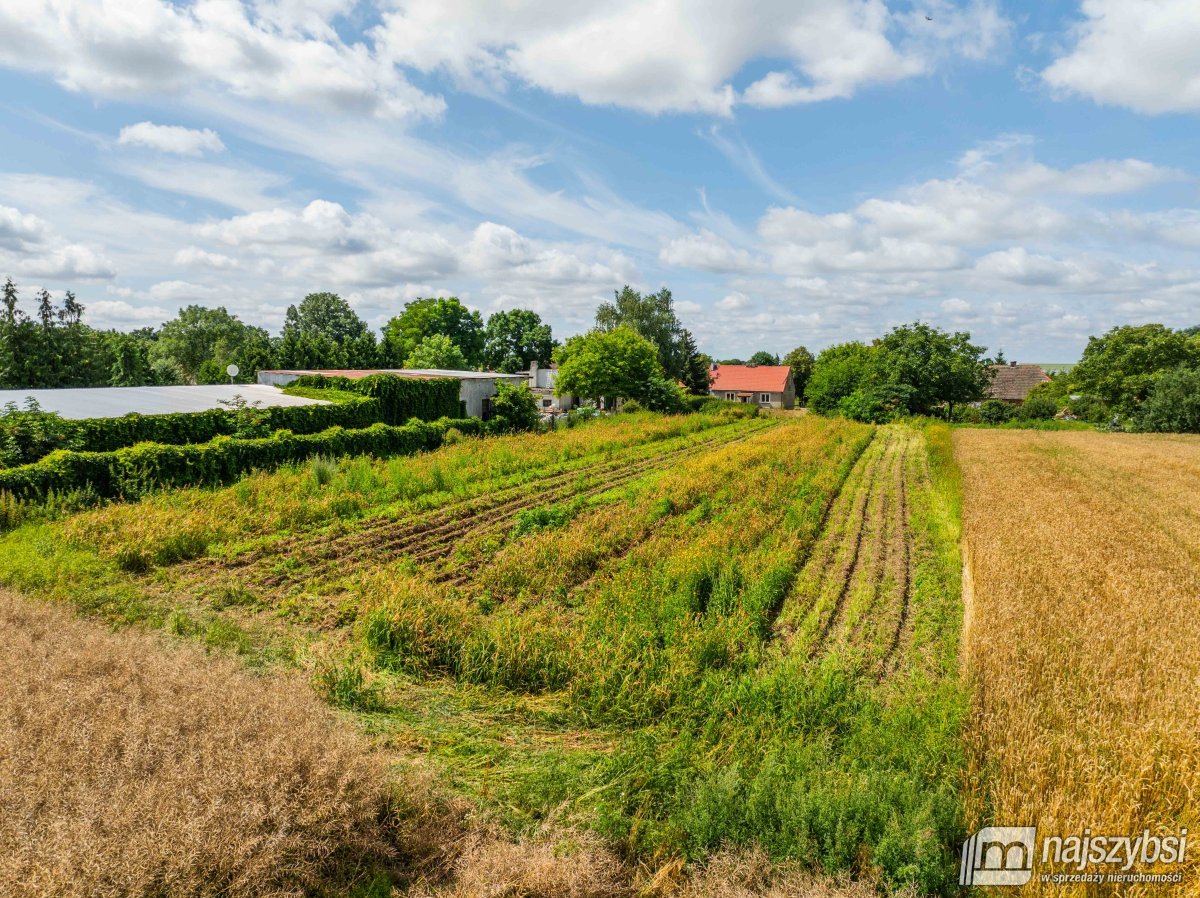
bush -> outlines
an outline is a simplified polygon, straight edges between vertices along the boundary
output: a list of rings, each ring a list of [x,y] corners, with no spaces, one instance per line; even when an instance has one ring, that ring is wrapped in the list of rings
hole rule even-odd
[[[1011,419],[1014,415],[1014,408],[1001,400],[989,399],[982,402],[979,408],[982,421],[987,424],[1001,424]]]
[[[909,413],[909,405],[912,395],[912,388],[901,384],[888,384],[869,389],[859,389],[838,401],[838,411],[847,418],[867,423],[883,424]]]
[[[1029,397],[1016,411],[1016,418],[1023,420],[1048,420],[1054,418],[1058,411],[1058,405],[1054,400],[1043,396]]]
[[[644,406],[635,399],[630,399],[623,402],[621,408],[622,412],[630,414],[644,411]]]
[[[649,380],[640,399],[648,409],[665,414],[679,414],[688,410],[686,395],[683,389],[674,381],[661,376],[656,376]]]
[[[1078,399],[1070,400],[1068,404],[1068,411],[1073,417],[1096,424],[1106,424],[1114,417],[1111,408],[1103,401],[1096,396],[1088,395],[1082,395]]]
[[[57,449],[82,448],[80,437],[73,422],[65,420],[55,413],[43,411],[35,400],[28,398],[25,409],[20,409],[15,402],[8,402],[0,413],[0,467],[10,467],[33,462]]]
[[[1147,399],[1140,408],[1134,420],[1134,429],[1151,432],[1200,433],[1200,370],[1180,367],[1163,374],[1153,386]]]
[[[538,427],[540,418],[537,401],[528,385],[514,385],[506,383],[498,383],[496,395],[492,398],[492,419],[487,422],[488,432],[503,434],[531,431]]]

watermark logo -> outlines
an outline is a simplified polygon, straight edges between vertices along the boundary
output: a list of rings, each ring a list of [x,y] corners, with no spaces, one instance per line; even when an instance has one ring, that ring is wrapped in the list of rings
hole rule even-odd
[[[983,828],[964,842],[959,881],[962,886],[1018,886],[1026,884],[1032,878],[1036,836],[1036,827],[1004,827],[995,826]]]
[[[1188,831],[1185,827],[1174,834],[1152,834],[1148,828],[1139,834],[1122,836],[1096,834],[1088,827],[1079,834],[1066,836],[1051,835],[1042,837],[1040,856],[1036,856],[1037,830],[1036,826],[1016,827],[991,826],[981,829],[963,843],[959,882],[963,886],[1022,886],[1032,879],[1037,862],[1039,882],[1056,884],[1075,883],[1178,883],[1182,881],[1181,865],[1186,861]]]

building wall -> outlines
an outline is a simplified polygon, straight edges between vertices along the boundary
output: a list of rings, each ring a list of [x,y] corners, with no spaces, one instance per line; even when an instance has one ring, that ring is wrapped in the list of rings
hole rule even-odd
[[[465,405],[466,414],[471,417],[484,417],[485,401],[496,394],[498,381],[502,381],[518,385],[527,382],[527,376],[520,374],[469,378],[460,378],[460,399]],[[258,383],[279,386],[285,386],[297,380],[299,375],[288,372],[277,372],[259,371],[258,376]]]
[[[781,392],[776,391],[765,394],[770,398],[765,402],[761,400],[761,391],[755,391],[753,397],[746,401],[750,404],[755,404],[763,408],[794,409],[796,397],[794,387],[789,379],[787,391]],[[727,392],[737,392],[714,389],[710,391],[713,397],[724,400]],[[735,396],[734,401],[741,401]]]
[[[257,383],[283,387],[297,380],[300,375],[284,372],[277,372],[259,371],[257,375]]]

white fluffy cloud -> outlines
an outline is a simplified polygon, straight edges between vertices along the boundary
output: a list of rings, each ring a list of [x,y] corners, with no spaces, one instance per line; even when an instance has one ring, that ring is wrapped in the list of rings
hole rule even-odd
[[[1,64],[51,74],[68,89],[109,96],[181,93],[211,84],[235,96],[392,118],[439,115],[445,102],[413,87],[389,61],[379,58],[367,44],[344,42],[328,22],[340,4],[269,3],[251,9],[236,0],[199,0],[186,6],[155,0],[30,0],[0,4]]]
[[[222,152],[225,147],[218,134],[210,129],[192,129],[180,126],[161,125],[146,121],[139,123],[122,128],[119,134],[118,143],[126,145],[138,145],[168,153],[185,156],[200,156],[207,152]]]
[[[680,111],[727,115],[740,97],[732,81],[747,63],[759,57],[786,61],[787,65],[747,87],[740,99],[751,105],[776,106],[849,96],[865,84],[893,81],[927,71],[941,54],[977,57],[993,47],[1008,27],[992,3],[979,0],[963,9],[935,0],[938,24],[933,26],[921,16],[896,15],[880,0],[735,0],[717,5],[697,0],[616,0],[602,5],[580,0],[538,0],[501,4],[483,0],[415,0],[386,15],[376,35],[378,47],[400,63],[426,71],[446,69],[466,83],[499,87],[511,78],[591,104],[618,105],[655,113]]]
[[[34,215],[9,206],[0,205],[0,270],[29,277],[71,281],[112,278],[117,273],[113,263],[100,252],[88,246],[69,242],[53,232],[46,222]]]
[[[737,248],[708,229],[671,240],[659,251],[659,260],[665,264],[678,267],[691,268],[712,272],[747,272],[759,266],[752,252]]]
[[[1041,73],[1046,83],[1057,90],[1089,97],[1099,103],[1123,106],[1142,113],[1191,112],[1200,111],[1200,26],[1200,4],[1192,0],[1084,0],[1081,7],[1084,19],[1075,30],[1073,46]]]

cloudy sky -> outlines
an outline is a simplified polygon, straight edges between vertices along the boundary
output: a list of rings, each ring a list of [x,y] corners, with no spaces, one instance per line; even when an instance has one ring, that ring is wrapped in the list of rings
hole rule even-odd
[[[971,332],[1012,359],[1074,360],[1089,335],[1126,322],[1200,323],[1200,52],[1200,4],[1193,0],[1085,0],[1078,2],[815,0],[362,0],[0,0],[0,268],[26,291],[75,289],[96,326],[156,325],[187,304],[220,305],[276,331],[288,304],[317,289],[338,291],[377,327],[414,296],[456,295],[480,310],[533,307],[563,336],[587,327],[596,305],[624,283],[651,291],[668,284],[702,347],[718,357],[874,336],[891,325],[918,318]]]

